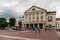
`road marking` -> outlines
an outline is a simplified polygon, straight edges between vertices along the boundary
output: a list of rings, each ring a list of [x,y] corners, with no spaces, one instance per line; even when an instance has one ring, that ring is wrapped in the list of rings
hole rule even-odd
[[[18,37],[12,36],[0,35],[0,37],[7,38],[19,39],[28,40],[43,40],[41,39],[36,39],[28,38]]]

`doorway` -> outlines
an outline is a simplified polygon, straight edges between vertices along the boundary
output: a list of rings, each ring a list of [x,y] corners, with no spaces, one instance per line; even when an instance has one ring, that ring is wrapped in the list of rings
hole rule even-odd
[[[30,24],[30,29],[33,29],[33,24]]]
[[[40,29],[43,29],[43,24],[39,24]]]

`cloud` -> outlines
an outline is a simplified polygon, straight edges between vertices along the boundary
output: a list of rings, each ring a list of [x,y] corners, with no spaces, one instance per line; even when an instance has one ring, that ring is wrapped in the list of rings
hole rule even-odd
[[[7,19],[11,17],[19,18],[20,17],[24,14],[25,11],[33,5],[35,5],[43,8],[48,10],[49,11],[55,11],[56,10],[57,11],[57,15],[59,16],[56,17],[60,17],[59,14],[60,12],[60,0],[0,0],[0,16],[7,18]]]

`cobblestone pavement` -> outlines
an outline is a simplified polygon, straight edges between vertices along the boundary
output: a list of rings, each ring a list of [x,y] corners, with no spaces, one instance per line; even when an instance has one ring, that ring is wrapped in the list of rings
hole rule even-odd
[[[44,31],[42,29],[40,33],[34,33],[31,31],[26,32],[28,31],[0,31],[0,40],[60,40],[60,36],[58,36],[56,32],[52,31]]]

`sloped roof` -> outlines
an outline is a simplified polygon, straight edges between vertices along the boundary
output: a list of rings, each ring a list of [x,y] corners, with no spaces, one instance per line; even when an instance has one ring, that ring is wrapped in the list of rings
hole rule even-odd
[[[56,20],[60,20],[60,18],[56,18]]]
[[[46,13],[56,13],[56,11],[51,11],[53,12],[50,11]]]
[[[48,10],[35,6],[30,7],[28,10],[27,10],[23,13],[25,13],[30,10],[30,9],[34,7],[47,11]]]
[[[56,14],[56,11],[50,11],[48,12],[46,13],[48,14]]]

